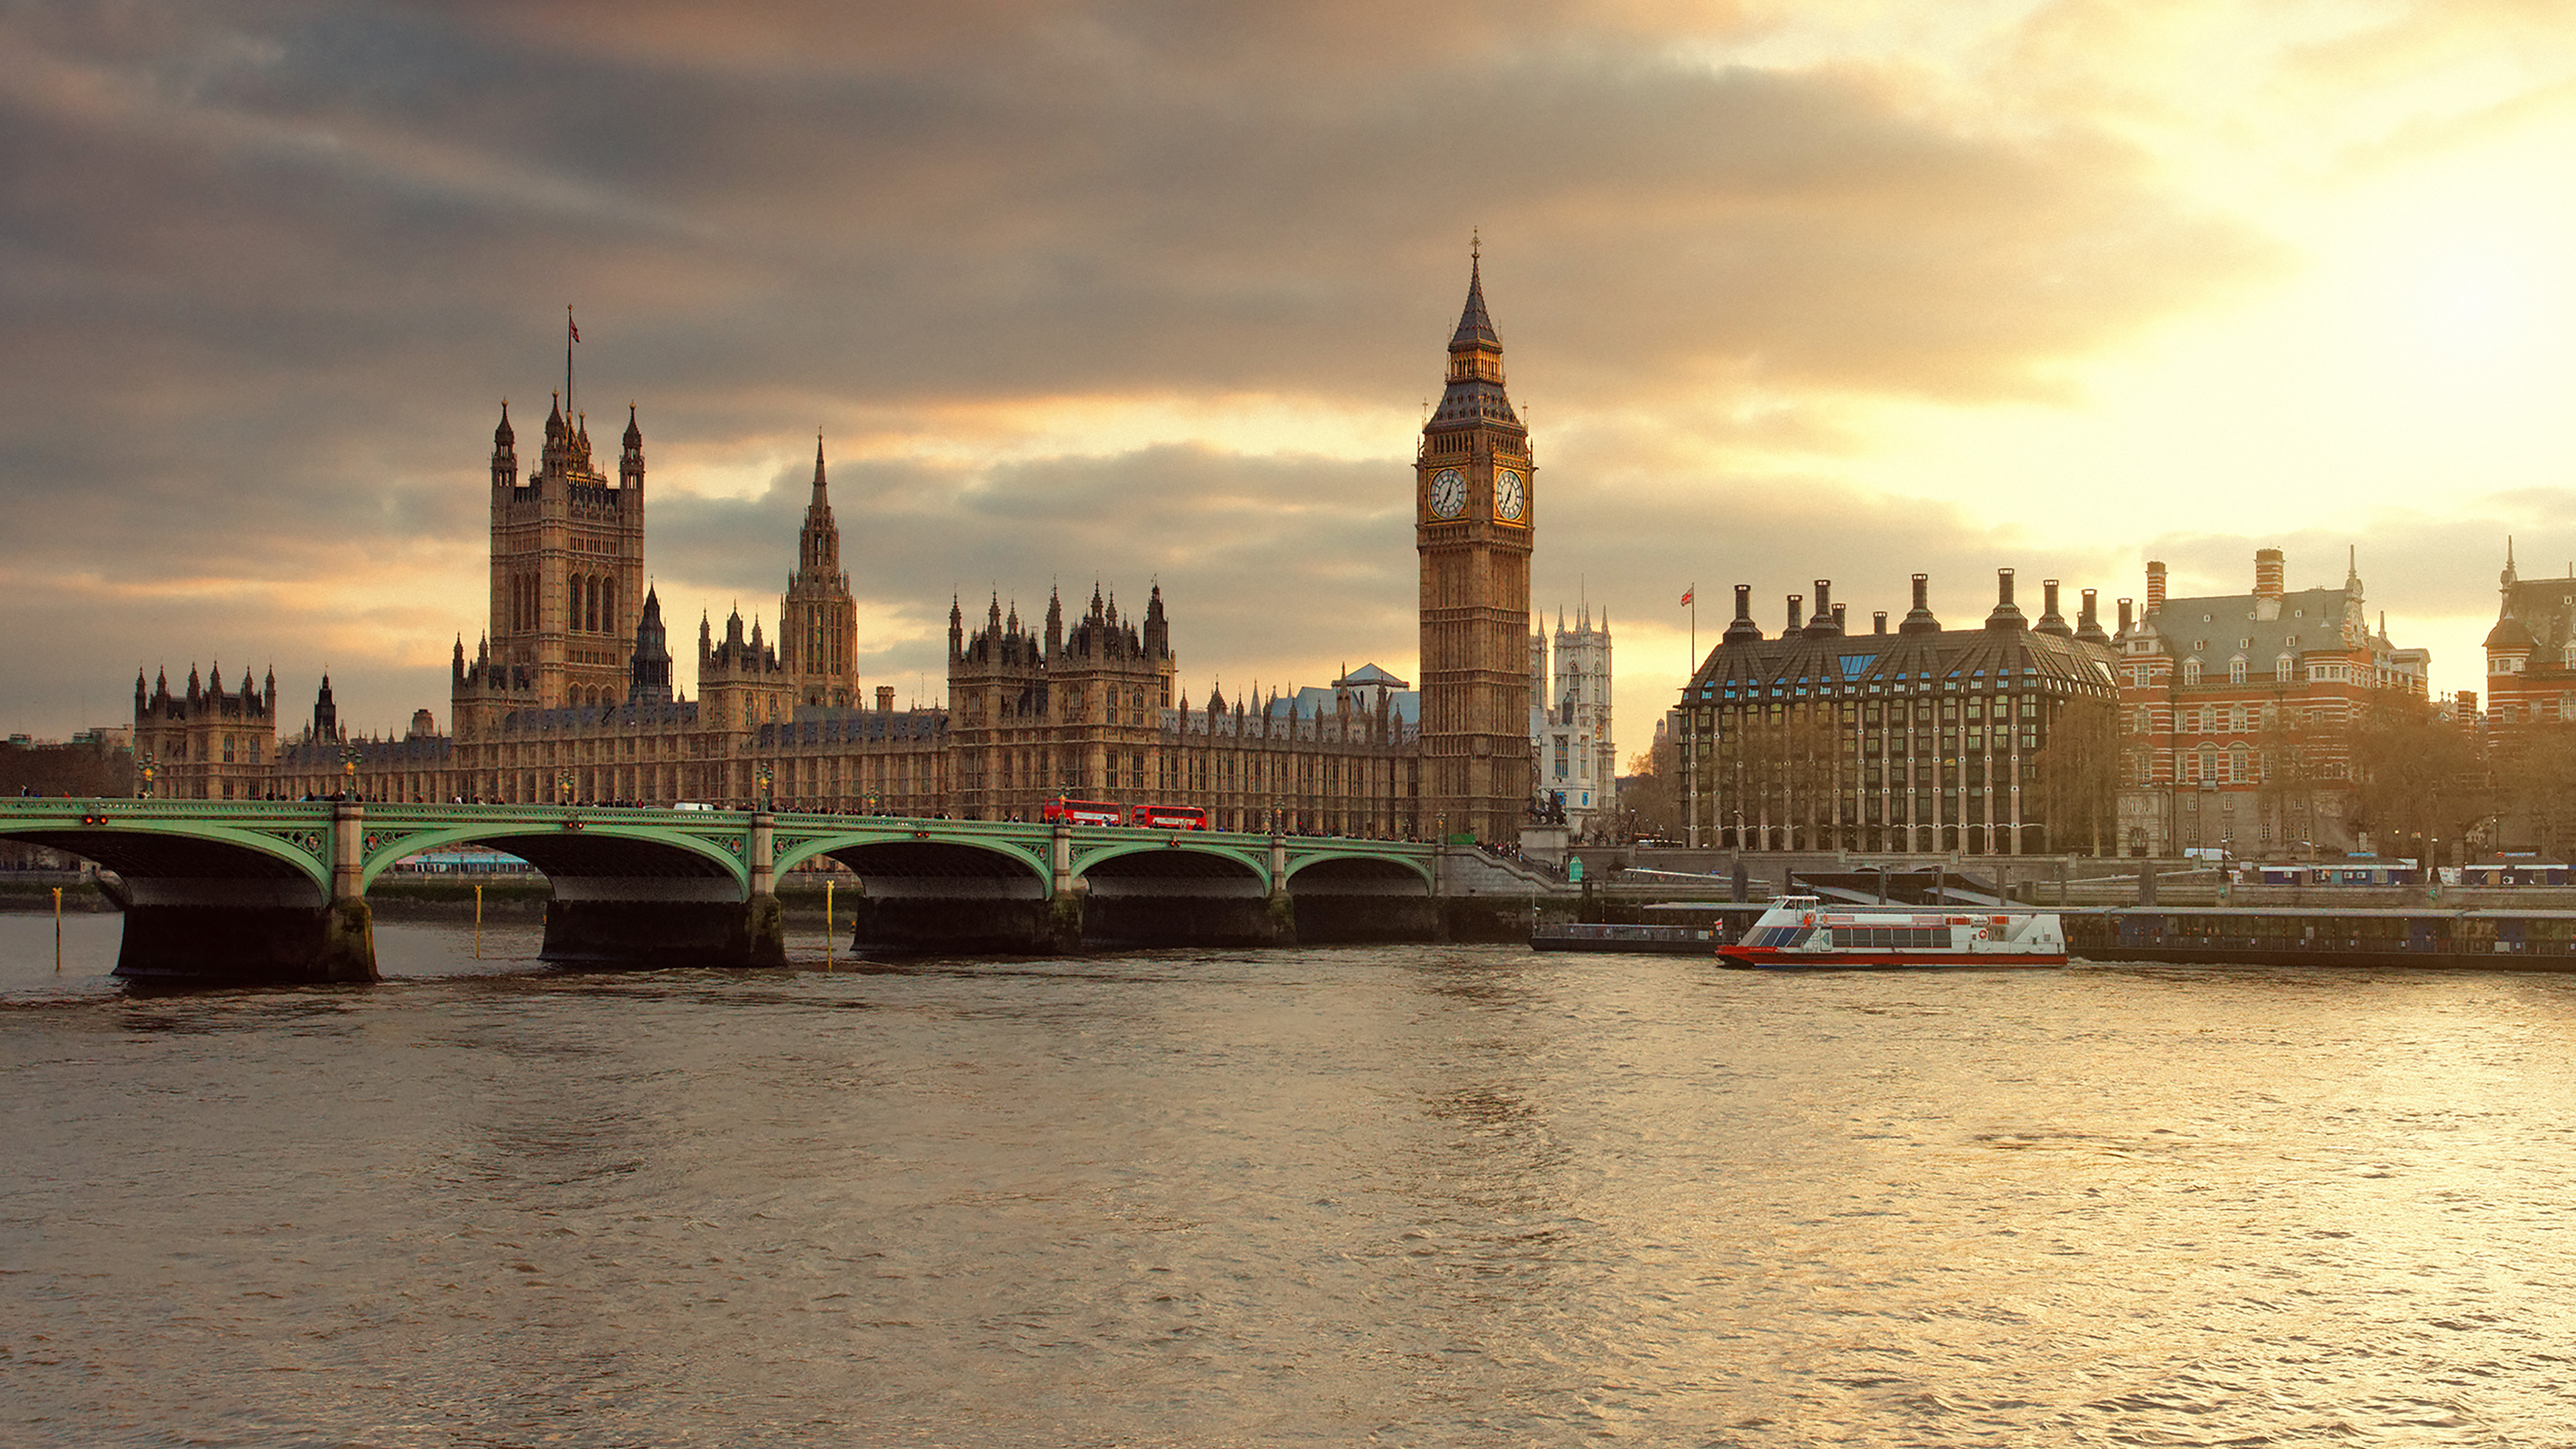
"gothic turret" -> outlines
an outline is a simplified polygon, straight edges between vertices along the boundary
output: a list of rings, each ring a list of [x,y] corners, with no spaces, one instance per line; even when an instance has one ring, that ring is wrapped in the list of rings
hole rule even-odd
[[[630,404],[630,419],[622,439],[619,473],[621,488],[640,489],[644,483],[645,465],[640,427],[637,421],[634,404]]]
[[[328,672],[322,676],[313,709],[310,737],[318,741],[327,741],[341,738],[336,712],[336,705]]]
[[[506,398],[503,402],[500,420],[495,430],[490,465],[492,486],[496,489],[517,487],[519,476],[515,448],[515,435],[508,417]]]
[[[633,652],[630,658],[628,702],[632,704],[668,704],[674,700],[673,661],[667,646],[666,631],[656,589],[649,587],[636,633]]]
[[[840,537],[830,504],[822,438],[819,434],[808,506],[799,532],[798,565],[781,600],[780,656],[804,705],[856,708],[861,702],[856,673],[856,605],[839,558]]]

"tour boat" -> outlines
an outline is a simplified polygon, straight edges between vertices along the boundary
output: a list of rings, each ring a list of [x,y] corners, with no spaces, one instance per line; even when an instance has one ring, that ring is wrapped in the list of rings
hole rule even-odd
[[[1824,905],[1814,896],[1792,896],[1778,899],[1735,944],[1716,947],[1719,963],[1730,967],[1776,969],[1921,968],[1986,968],[2063,966],[2068,960],[2064,933],[2056,913],[1999,913],[1985,910],[1897,905]]]

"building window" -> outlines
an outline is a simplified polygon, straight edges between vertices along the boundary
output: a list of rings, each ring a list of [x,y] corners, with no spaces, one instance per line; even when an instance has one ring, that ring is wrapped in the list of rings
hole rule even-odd
[[[2240,685],[2246,682],[2246,660],[2240,655],[2232,658],[2230,662],[2230,683]]]
[[[2200,684],[2201,666],[2197,659],[2187,659],[2182,666],[2183,674],[2183,683],[2188,686]]]

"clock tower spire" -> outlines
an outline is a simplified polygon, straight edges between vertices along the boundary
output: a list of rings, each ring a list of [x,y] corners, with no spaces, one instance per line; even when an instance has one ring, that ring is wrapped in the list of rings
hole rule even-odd
[[[1528,435],[1505,392],[1502,348],[1481,290],[1481,245],[1472,251],[1469,294],[1451,341],[1444,393],[1424,428],[1416,463],[1423,776],[1417,833],[1473,836],[1482,842],[1515,843],[1532,790],[1527,646],[1529,579],[1535,520],[1534,472]]]

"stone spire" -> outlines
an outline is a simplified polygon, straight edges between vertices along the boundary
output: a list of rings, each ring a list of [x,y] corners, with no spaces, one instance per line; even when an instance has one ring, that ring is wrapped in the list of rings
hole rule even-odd
[[[1480,242],[1471,252],[1471,282],[1461,318],[1450,345],[1452,350],[1481,345],[1499,350],[1501,346],[1481,290]]]

